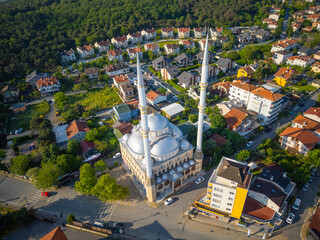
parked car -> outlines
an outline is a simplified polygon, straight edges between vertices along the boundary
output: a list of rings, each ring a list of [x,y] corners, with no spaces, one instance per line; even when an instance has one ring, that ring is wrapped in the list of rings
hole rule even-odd
[[[23,130],[24,129],[20,128],[16,130],[15,133],[16,134],[18,134],[22,132]]]
[[[301,204],[301,199],[297,198],[296,199],[294,203],[292,208],[295,210],[299,210],[299,208]]]
[[[295,216],[293,213],[289,213],[287,218],[286,221],[288,224],[292,224],[295,217]]]
[[[115,227],[123,230],[124,228],[124,223],[118,222],[120,223],[114,223],[113,227],[114,226]]]
[[[303,186],[302,190],[306,192],[307,190],[308,192],[308,189],[310,185],[311,184],[307,183]]]
[[[115,159],[119,158],[121,155],[121,153],[117,152],[119,153],[117,153],[112,157]]]
[[[317,172],[317,168],[313,168],[311,171],[311,176],[315,176],[316,172]]]
[[[41,196],[48,197],[50,197],[50,192],[48,192],[44,191],[46,192],[41,192]]]
[[[15,134],[15,130],[14,130],[10,132],[11,135]]]
[[[311,176],[310,177],[308,181],[309,183],[313,182],[314,178],[315,177]]]
[[[171,197],[167,199],[164,203],[165,205],[169,205],[174,201]]]
[[[196,179],[195,182],[197,184],[199,184],[205,180],[204,177],[200,177]]]
[[[252,146],[254,143],[254,141],[250,141],[245,145],[248,147]]]
[[[293,111],[297,111],[299,108],[299,106],[295,106],[293,109]]]

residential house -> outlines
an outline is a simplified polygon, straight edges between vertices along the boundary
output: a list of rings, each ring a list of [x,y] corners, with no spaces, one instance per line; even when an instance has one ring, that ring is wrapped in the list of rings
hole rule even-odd
[[[149,104],[154,105],[159,104],[157,103],[163,102],[167,100],[167,96],[160,93],[161,92],[154,91],[150,91],[146,96],[146,98],[149,103]]]
[[[292,121],[292,125],[291,126],[295,128],[303,128],[312,131],[319,137],[320,137],[320,123],[311,119],[310,119],[303,115],[299,115]]]
[[[77,51],[81,59],[82,58],[87,58],[93,56],[95,54],[93,46],[91,44],[89,45],[85,45],[82,47],[77,47]]]
[[[179,83],[178,83],[180,86],[184,88],[188,88],[190,86],[195,84],[195,80],[196,76],[191,73],[185,71],[181,73],[178,77]]]
[[[317,207],[315,210],[313,216],[312,214],[312,219],[308,229],[309,233],[315,238],[313,239],[319,240],[320,238],[320,207]]]
[[[267,40],[267,38],[268,40],[270,36],[270,32],[266,30],[262,29],[259,29],[253,33],[255,37],[258,40],[256,41],[262,42]]]
[[[126,75],[117,75],[119,76],[115,76],[113,79],[113,83],[115,87],[116,86],[119,89],[120,86],[126,84],[130,84],[130,80],[128,76]]]
[[[185,109],[183,106],[178,103],[174,103],[169,105],[168,105],[162,108],[161,107],[161,111],[165,113],[165,114],[168,119],[172,119],[182,114]]]
[[[171,61],[166,57],[164,56],[161,56],[156,59],[152,61],[152,66],[156,71],[160,71],[163,68],[167,67],[169,62]]]
[[[307,56],[295,56],[287,58],[286,63],[290,65],[296,65],[304,68],[308,66],[309,66],[315,62],[315,59],[311,57]]]
[[[212,38],[215,37],[222,36],[223,30],[223,28],[217,28],[213,29],[215,28],[210,28],[210,34]]]
[[[143,60],[143,53],[140,47],[136,47],[132,48],[128,48],[127,51],[129,56],[131,60],[134,59],[138,58],[137,57],[137,54],[141,60],[142,58]]]
[[[72,48],[69,50],[65,50],[62,52],[61,53],[61,58],[63,63],[65,63],[71,61],[75,61],[76,59],[75,53],[73,49]]]
[[[22,103],[17,103],[12,105],[12,109],[14,113],[22,112],[26,111],[26,106],[25,102],[20,102]]]
[[[183,53],[178,56],[174,58],[174,60],[179,68],[182,68],[187,67],[193,64],[192,59],[192,57],[184,53]]]
[[[36,87],[36,83],[39,79],[49,77],[49,74],[47,73],[37,73],[37,72],[35,69],[34,71],[26,76],[26,82],[30,84],[31,86]]]
[[[108,41],[99,41],[101,42],[96,42],[94,45],[96,49],[97,49],[100,54],[104,52],[107,52],[109,49],[110,42]]]
[[[314,14],[319,12],[320,10],[320,6],[310,6],[308,10],[307,10],[309,14]]]
[[[178,38],[189,38],[190,36],[190,28],[177,28],[178,36]]]
[[[315,146],[320,140],[320,139],[314,132],[304,128],[299,128],[289,127],[279,134],[280,137],[279,142],[280,142],[280,146],[292,152],[297,153],[304,155],[307,155],[309,151],[313,149]]]
[[[312,22],[317,22],[320,18],[320,14],[309,14],[311,15],[307,15],[307,19],[311,21]]]
[[[300,11],[293,13],[292,16],[294,20],[298,20],[303,19],[305,15],[303,11]]]
[[[195,59],[199,62],[198,63],[202,64],[202,63],[204,56],[204,51],[203,51],[199,52],[199,53],[195,55]],[[213,61],[214,57],[214,53],[213,53],[209,51],[208,52],[208,63],[211,63]]]
[[[144,50],[147,51],[152,51],[155,55],[156,53],[156,55],[160,53],[160,47],[158,43],[148,43],[144,45]]]
[[[162,28],[161,31],[161,37],[164,38],[173,38],[174,36],[173,28]]]
[[[191,85],[187,91],[188,92],[188,96],[189,96],[197,101],[200,99],[200,86],[198,85]]]
[[[274,5],[273,4],[270,10],[270,12],[280,12],[281,10],[281,8],[279,7],[277,7]]]
[[[120,96],[124,102],[128,102],[136,100],[135,99],[134,91],[132,86],[131,83],[124,83],[119,86]]]
[[[122,122],[122,121],[127,122],[131,121],[132,117],[130,108],[129,107],[126,103],[121,103],[123,104],[120,104],[113,106],[113,110],[114,116],[118,122],[119,121]]]
[[[139,107],[139,101],[135,100],[128,102],[127,103],[127,104],[131,111],[131,116],[132,118],[136,118],[139,117],[140,112]]]
[[[195,45],[195,44],[193,40],[188,40],[189,39],[185,40],[181,40],[179,41],[179,45],[183,45],[184,49],[190,49],[196,46]]]
[[[194,37],[197,38],[202,38],[206,36],[206,28],[196,28],[196,26],[193,30],[194,34]]]
[[[45,96],[50,95],[60,90],[61,87],[60,84],[59,80],[55,77],[52,77],[48,78],[42,78],[36,82],[36,85],[39,92],[40,90],[41,96]]]
[[[257,64],[251,64],[253,65],[246,66],[239,69],[238,68],[237,78],[244,77],[252,78],[254,73],[257,69],[260,66]]]
[[[120,48],[126,48],[128,45],[127,37],[125,36],[121,36],[123,37],[119,37],[113,38],[112,37],[111,42],[115,47]]]
[[[99,77],[99,69],[96,67],[92,67],[90,68],[85,68],[85,74],[88,75],[89,79],[95,79]]]
[[[118,139],[122,137],[127,134],[130,134],[132,132],[133,126],[131,123],[127,122],[117,122],[111,127],[113,127],[114,133]]]
[[[208,182],[206,193],[198,199],[195,203],[196,207],[200,208],[202,213],[203,212],[210,216],[215,216],[215,213],[217,213],[216,217],[221,217],[226,218],[226,222],[230,217],[237,219],[240,219],[248,192],[250,184],[252,179],[252,175],[250,172],[250,168],[247,163],[234,160],[229,158],[223,157],[220,162],[217,168],[213,172]]]
[[[231,87],[231,82],[226,81],[224,82],[218,82],[212,85],[212,91],[216,93],[221,96],[225,96],[226,94],[226,97],[229,93],[229,91]]]
[[[269,18],[275,20],[277,22],[279,20],[280,16],[280,14],[278,13],[270,13],[269,16]]]
[[[216,63],[216,64],[220,70],[221,70],[226,73],[230,70],[235,67],[235,66],[234,62],[230,59],[226,58],[222,58],[222,56]]]
[[[300,31],[301,27],[302,27],[302,23],[298,22],[293,22],[292,24],[291,22],[292,29],[293,27],[293,32],[297,32]]]
[[[320,52],[318,52],[313,55],[314,59],[319,60],[320,60]]]
[[[285,50],[288,51],[294,48],[297,48],[298,46],[298,42],[296,40],[292,39],[283,39],[285,40],[281,40],[276,43],[273,44],[271,49],[270,52],[276,52]]]
[[[313,22],[312,24],[312,28],[316,28],[319,32],[320,28],[320,21],[316,22]]]
[[[108,53],[108,57],[109,61],[123,61],[122,51],[119,49],[115,49],[113,50],[109,50]]]
[[[243,82],[239,80],[230,84],[229,96],[228,96],[230,101],[231,100],[235,99],[239,102],[245,106],[249,105],[248,104],[251,91],[256,90],[254,89],[258,88],[251,84]]]
[[[3,102],[5,103],[17,101],[19,100],[19,91],[17,87],[13,85],[7,85],[1,90],[1,94]]]
[[[229,37],[227,36],[215,36],[211,39],[213,39],[215,43],[221,46],[223,45],[221,44],[227,43],[229,41]]]
[[[318,61],[316,61],[311,67],[311,71],[313,71],[315,73],[320,73],[320,62]]]
[[[223,148],[224,145],[228,143],[228,140],[223,137],[220,135],[216,133],[215,133],[211,136],[211,140],[212,139],[214,140],[216,145],[221,148]]]
[[[273,75],[275,76],[274,81],[279,85],[283,87],[285,87],[292,84],[295,76],[296,75],[296,71],[293,69],[285,68],[281,68]]]
[[[105,71],[106,69],[106,74],[111,77],[122,74],[128,73],[130,69],[131,68],[127,65],[123,63],[118,63],[120,64],[117,64],[106,66]]]
[[[130,72],[124,75],[129,79],[129,80],[131,84],[134,84],[136,82],[137,78],[137,74],[132,72]]]
[[[320,108],[316,108],[312,107],[313,108],[310,108],[303,113],[303,117],[304,116],[309,119],[313,120],[319,123],[320,123]]]
[[[177,66],[175,65],[174,65],[170,67],[168,66],[166,67],[161,69],[161,75],[164,80],[171,80],[177,77],[180,72]]]
[[[245,33],[242,33],[238,35],[237,34],[237,38],[239,45],[246,45],[251,43],[255,40],[254,35],[249,34],[248,32],[243,32]]]
[[[313,31],[313,27],[312,26],[309,26],[302,28],[302,31],[307,33],[311,33]]]
[[[164,46],[164,50],[166,55],[170,55],[179,54],[180,52],[180,48],[179,44],[165,44]]]
[[[58,227],[57,227],[46,235],[39,240],[68,240],[68,239],[65,235],[59,225]]]
[[[213,78],[219,74],[219,71],[217,67],[216,66],[208,65],[208,81],[213,80]],[[194,70],[197,72],[196,76],[196,80],[195,84],[198,84],[201,78],[202,71],[201,67],[198,68]]]
[[[278,27],[278,23],[276,22],[268,22],[267,24],[267,28],[271,30],[273,30],[277,28]]]
[[[70,123],[66,129],[66,134],[69,141],[74,139],[75,140],[79,142],[80,142],[84,139],[86,135],[89,130],[89,128],[87,124],[87,122],[83,121],[74,120],[74,121]]]
[[[152,29],[143,30],[141,31],[141,35],[143,36],[145,40],[149,40],[153,39],[157,37],[157,33],[155,29],[154,31],[153,27]]]
[[[201,51],[204,51],[205,50],[206,40],[201,40],[200,39],[199,44]],[[214,45],[214,44],[213,40],[208,40],[208,48],[210,48],[210,46]]]
[[[94,162],[98,160],[102,157],[101,153],[95,148],[95,146],[94,142],[91,142],[84,140],[79,143],[79,145],[81,150],[80,151],[85,160],[84,159],[83,163]]]
[[[132,33],[127,35],[127,41],[133,44],[137,44],[138,43],[143,42],[143,38],[141,34],[138,32],[136,33]]]
[[[260,87],[251,91],[249,95],[249,99],[247,107],[247,109],[254,112],[258,114],[258,119],[260,119],[262,123],[262,125],[267,125],[271,123],[276,120],[276,119],[279,114],[283,104],[284,95],[283,95],[279,93],[270,91],[262,87]]]
[[[293,56],[293,53],[289,51],[283,50],[282,51],[274,52],[273,57],[273,61],[277,64],[279,65],[287,61],[286,60],[286,59]]]

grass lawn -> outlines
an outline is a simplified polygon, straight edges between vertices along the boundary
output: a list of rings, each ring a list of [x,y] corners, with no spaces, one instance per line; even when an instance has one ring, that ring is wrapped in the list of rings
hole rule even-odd
[[[179,41],[165,41],[163,42],[159,42],[160,49],[161,48],[163,48],[165,44],[173,44],[177,43],[178,45]]]
[[[311,92],[316,90],[318,88],[316,87],[311,85],[307,85],[299,86],[295,85],[291,87],[291,89],[302,92],[302,91]]]
[[[168,80],[167,83],[169,84],[177,90],[182,93],[188,92],[186,90],[186,89],[183,88],[175,83],[171,80]]]
[[[23,112],[16,114],[13,115],[10,119],[8,123],[8,130],[9,132],[16,129],[21,128],[25,131],[30,129],[30,120],[31,120],[33,116],[38,116],[42,115],[44,118],[50,111],[50,107],[49,103],[44,101],[38,104],[35,104],[27,106],[27,110]]]
[[[84,107],[86,111],[110,108],[117,104],[122,102],[120,98],[114,89],[110,87],[106,87],[102,89],[95,88],[97,89],[92,89],[88,90],[88,92],[70,96],[69,102],[73,104],[80,104]]]

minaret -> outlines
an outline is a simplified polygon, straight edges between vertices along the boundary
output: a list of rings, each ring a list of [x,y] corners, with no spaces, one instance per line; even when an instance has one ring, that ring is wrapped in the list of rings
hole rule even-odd
[[[202,65],[201,80],[199,84],[200,88],[200,99],[198,107],[199,108],[198,121],[197,142],[196,150],[194,154],[194,159],[196,160],[197,164],[197,172],[202,170],[202,165],[203,157],[202,148],[202,144],[203,126],[204,114],[206,107],[206,101],[205,103],[206,97],[206,90],[208,83],[207,84],[208,72],[208,34],[206,38],[206,43],[204,52],[204,56]]]
[[[142,76],[141,72],[139,56],[137,54],[137,82],[139,101],[139,107],[141,115],[141,132],[143,136],[143,141],[146,165],[146,179],[145,184],[147,199],[148,202],[154,202],[156,199],[156,194],[154,180],[152,174],[151,156],[150,149],[149,132],[147,114],[147,105],[146,101],[145,90]]]

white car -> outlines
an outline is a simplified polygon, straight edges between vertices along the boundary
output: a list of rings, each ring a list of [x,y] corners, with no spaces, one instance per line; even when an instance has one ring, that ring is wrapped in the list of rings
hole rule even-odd
[[[23,130],[24,129],[20,128],[16,130],[15,133],[16,134],[20,134]]]
[[[308,189],[310,185],[311,184],[307,183],[304,185],[302,190],[306,192],[307,190],[308,192]]]
[[[164,203],[165,205],[169,205],[174,201],[171,197],[167,199]]]
[[[112,157],[115,159],[119,158],[121,155],[121,153],[117,152],[119,153],[117,153]]]
[[[204,177],[200,177],[196,179],[195,182],[197,184],[199,184],[205,180]]]
[[[292,224],[295,217],[295,216],[293,213],[289,213],[287,218],[286,221],[288,224]]]
[[[297,111],[299,108],[299,106],[296,106],[292,109],[295,111]]]
[[[254,143],[253,141],[249,141],[246,145],[248,147],[252,146]]]

